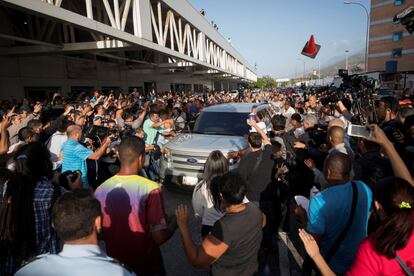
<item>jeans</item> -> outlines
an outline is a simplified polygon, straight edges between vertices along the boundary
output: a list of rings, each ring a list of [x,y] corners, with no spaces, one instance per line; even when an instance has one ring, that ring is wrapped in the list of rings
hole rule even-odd
[[[159,153],[153,152],[149,152],[151,153],[147,153],[145,157],[146,159],[149,158],[149,165],[145,168],[146,173],[150,180],[157,181],[159,180],[160,162]]]

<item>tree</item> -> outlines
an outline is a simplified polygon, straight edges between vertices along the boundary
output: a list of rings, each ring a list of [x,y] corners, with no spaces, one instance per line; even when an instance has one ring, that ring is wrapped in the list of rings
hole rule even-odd
[[[276,87],[276,80],[274,79],[270,76],[266,75],[261,78],[259,78],[258,77],[257,82],[249,84],[249,88],[257,88],[262,89]]]

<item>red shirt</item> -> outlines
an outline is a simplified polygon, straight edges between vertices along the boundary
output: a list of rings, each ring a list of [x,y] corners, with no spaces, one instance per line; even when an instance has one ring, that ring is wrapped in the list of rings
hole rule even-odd
[[[372,275],[400,275],[405,276],[405,273],[399,264],[396,259],[389,259],[386,257],[377,253],[373,247],[371,242],[369,238],[363,241],[360,246],[358,250],[353,264],[350,269],[345,275],[361,275],[365,276]],[[413,232],[406,246],[402,249],[397,251],[397,254],[410,270],[414,272],[414,232]]]

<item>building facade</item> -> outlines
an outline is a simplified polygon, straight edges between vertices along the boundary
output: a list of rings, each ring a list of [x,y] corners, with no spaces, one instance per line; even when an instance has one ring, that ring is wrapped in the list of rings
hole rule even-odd
[[[201,92],[208,90],[229,90],[240,88],[249,82],[255,82],[257,78],[254,67],[224,38],[215,26],[186,0],[132,0],[128,1],[62,0],[0,0],[0,17],[3,23],[0,27],[0,93],[0,99],[28,97],[35,99],[50,98],[57,90],[65,95],[89,92],[98,89],[105,91],[125,92],[137,89],[140,93],[172,91]]]
[[[370,27],[368,65],[368,72],[375,72],[377,71],[390,73],[405,72],[414,72],[414,35],[409,34],[403,25],[394,23],[393,20],[394,16],[410,6],[414,6],[414,0],[371,0]]]

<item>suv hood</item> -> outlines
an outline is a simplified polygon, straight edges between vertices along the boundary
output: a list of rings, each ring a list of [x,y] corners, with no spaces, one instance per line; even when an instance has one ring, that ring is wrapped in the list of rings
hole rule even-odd
[[[186,134],[181,134],[166,144],[164,146],[174,151],[208,152],[209,153],[214,150],[221,150],[225,155],[229,152],[242,150],[248,148],[247,140],[243,137],[237,136],[215,135],[198,134],[194,134],[184,133]]]

